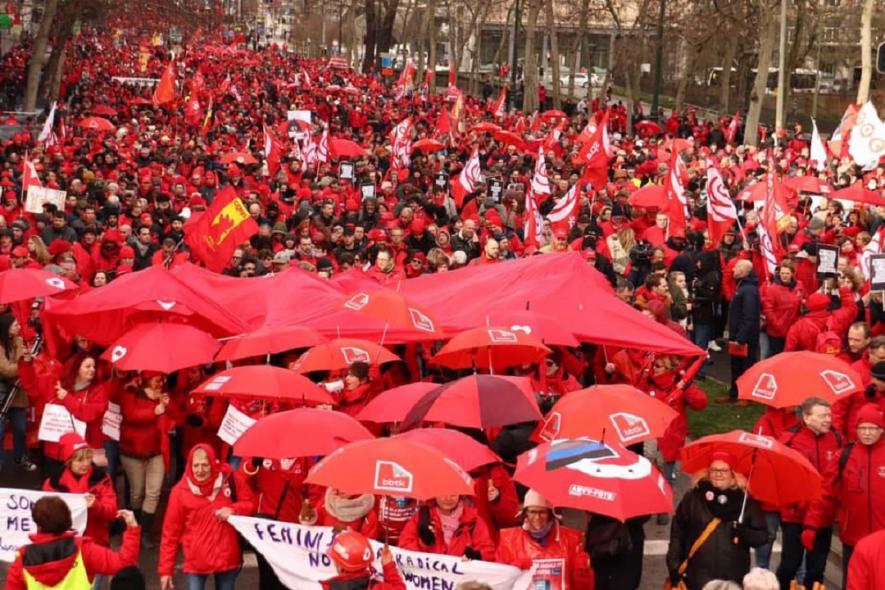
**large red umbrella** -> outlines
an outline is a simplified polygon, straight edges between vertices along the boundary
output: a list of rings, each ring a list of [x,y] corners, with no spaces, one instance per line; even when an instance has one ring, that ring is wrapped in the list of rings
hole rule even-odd
[[[116,368],[127,371],[143,370],[156,371],[168,374],[184,368],[211,363],[220,346],[219,342],[209,334],[190,325],[176,322],[144,323],[138,325],[118,339],[101,355],[102,359],[108,361]]]
[[[829,184],[825,181],[813,176],[798,176],[788,178],[784,180],[784,185],[795,191],[820,194],[827,194],[832,190]]]
[[[740,201],[745,201],[760,202],[765,200],[768,191],[766,182],[758,181],[746,187],[737,195],[736,199]],[[787,189],[787,194],[788,198],[792,198],[796,191],[785,184],[781,185]]]
[[[371,364],[382,364],[399,360],[398,356],[381,346],[368,340],[344,338],[339,338],[326,343],[320,344],[306,351],[294,364],[293,369],[300,373],[307,373],[317,371],[324,371],[345,370],[355,362],[365,362]]]
[[[604,515],[623,521],[636,516],[673,512],[673,492],[665,478],[647,458],[636,454],[616,443],[605,443],[590,439],[563,439],[541,445],[520,455],[514,475],[515,480],[537,491],[555,506],[573,508]]]
[[[415,382],[386,390],[371,400],[356,416],[358,420],[379,423],[398,422],[402,421],[419,400],[431,391],[439,387],[439,383],[423,382]]]
[[[463,469],[469,472],[483,465],[500,462],[501,458],[485,445],[480,443],[464,433],[449,429],[441,428],[423,428],[412,430],[399,434],[394,438],[400,438],[424,444],[438,450],[445,456],[453,460]]]
[[[781,506],[793,503],[807,502],[817,497],[821,484],[821,476],[804,455],[770,437],[737,430],[731,432],[703,437],[681,449],[682,469],[689,474],[710,467],[712,452],[726,451],[735,457],[736,464],[732,466],[736,471],[748,477],[749,492],[755,499]]]
[[[829,199],[835,199],[853,201],[878,206],[885,205],[885,199],[879,194],[864,187],[862,180],[858,180],[853,184],[847,187],[834,192],[829,195]]]
[[[91,113],[104,117],[113,116],[117,116],[117,111],[111,107],[107,105],[99,105],[91,109]]]
[[[328,339],[313,328],[302,326],[288,326],[276,327],[267,326],[237,337],[226,340],[216,356],[216,360],[236,360],[251,357],[278,353],[293,349],[306,348],[326,342]]]
[[[383,320],[393,326],[413,329],[427,334],[429,339],[442,336],[437,324],[422,306],[398,292],[386,289],[380,289],[373,291],[356,293],[343,301],[342,306],[347,309],[358,312],[367,317]]]
[[[549,120],[562,119],[568,118],[567,114],[561,110],[556,109],[552,109],[541,113],[540,117],[545,120]]]
[[[488,132],[492,133],[501,130],[501,127],[493,123],[489,122],[482,122],[471,127],[471,131],[482,133]]]
[[[483,429],[525,422],[540,420],[541,416],[530,380],[523,377],[503,377],[488,375],[472,375],[444,384],[429,392],[413,406],[403,420],[402,429],[405,430],[423,421],[440,422],[457,426]]]
[[[303,376],[293,371],[269,365],[250,365],[239,367],[234,367],[213,375],[193,390],[194,394],[246,400],[274,400],[322,404],[335,404],[327,391]]]
[[[498,141],[504,144],[516,146],[518,149],[522,149],[525,144],[523,138],[517,134],[506,130],[496,130],[492,132],[492,136]]]
[[[611,433],[615,434],[621,444],[630,445],[661,437],[675,418],[679,415],[677,411],[661,401],[629,385],[598,385],[568,393],[558,400],[548,413],[538,435],[541,440],[550,441],[562,438],[598,437],[605,438]]]
[[[648,208],[662,208],[666,202],[667,198],[667,191],[664,186],[653,184],[649,184],[640,188],[628,196],[628,204],[635,207]]]
[[[57,274],[39,269],[11,269],[0,273],[0,303],[4,304],[47,296],[56,295],[70,289],[74,289],[78,286],[69,280]]]
[[[659,135],[663,133],[662,128],[656,122],[649,120],[643,120],[636,123],[634,127],[635,132],[641,137],[646,138],[655,135]]]
[[[459,465],[432,447],[416,442],[396,437],[363,441],[351,443],[331,453],[312,468],[304,483],[336,488],[346,494],[366,494],[402,496],[422,500],[448,495],[474,495],[473,481]]]
[[[360,157],[366,155],[366,149],[361,146],[354,141],[341,138],[329,138],[329,150],[332,157],[338,159],[352,157]]]
[[[580,344],[572,332],[552,316],[532,310],[518,310],[508,311],[494,311],[489,314],[489,322],[494,325],[507,326],[513,331],[521,331],[536,338],[546,345],[552,345],[572,347],[576,347]]]
[[[844,399],[853,393],[863,390],[864,386],[860,374],[845,362],[831,355],[805,351],[780,353],[755,364],[737,379],[738,397],[778,408],[792,407],[800,405],[809,397],[819,397],[831,403]]]
[[[445,145],[443,143],[433,139],[425,138],[412,143],[412,151],[419,150],[424,153],[431,153],[445,149]]]
[[[93,131],[106,132],[110,132],[115,130],[115,126],[107,119],[100,117],[87,117],[79,121],[78,125],[82,128]]]
[[[234,454],[243,457],[257,457],[273,459],[283,459],[313,456],[325,456],[348,443],[375,438],[372,434],[354,418],[342,412],[312,408],[298,408],[264,416],[244,432],[234,445]]]
[[[523,332],[500,327],[482,327],[464,331],[452,338],[431,360],[435,364],[455,369],[468,369],[476,367],[487,368],[499,368],[538,363],[551,351],[536,338]]]
[[[244,152],[231,152],[221,157],[220,161],[224,164],[230,164],[235,163],[241,165],[250,165],[257,164],[257,160],[250,153]]]

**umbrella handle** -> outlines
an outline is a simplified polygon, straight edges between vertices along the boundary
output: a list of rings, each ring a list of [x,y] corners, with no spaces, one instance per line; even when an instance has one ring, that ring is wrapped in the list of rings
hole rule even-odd
[[[755,468],[755,464],[758,450],[754,448],[750,470],[747,478],[746,489],[744,490],[744,494],[741,511],[737,522],[742,523],[744,519],[745,514],[748,500],[750,482]]]

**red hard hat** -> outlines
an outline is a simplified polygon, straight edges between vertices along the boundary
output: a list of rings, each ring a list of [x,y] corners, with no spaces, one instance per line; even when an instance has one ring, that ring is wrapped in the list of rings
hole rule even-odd
[[[367,538],[358,532],[347,530],[336,536],[332,544],[327,551],[327,555],[336,563],[343,572],[360,572],[366,570],[374,559],[373,551]]]

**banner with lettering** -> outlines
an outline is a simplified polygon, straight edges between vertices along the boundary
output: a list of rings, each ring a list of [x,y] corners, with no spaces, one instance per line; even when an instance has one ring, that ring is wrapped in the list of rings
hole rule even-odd
[[[228,520],[246,540],[267,559],[284,585],[295,590],[321,589],[320,582],[336,576],[335,568],[326,552],[334,537],[331,527],[313,527],[259,518],[233,516]],[[511,566],[444,555],[422,553],[390,547],[407,588],[411,590],[431,588],[443,590],[453,590],[463,581],[476,581],[486,583],[495,590],[512,590],[528,588],[533,572],[525,572]],[[371,541],[376,557],[373,567],[379,574],[384,570],[379,559],[383,544]]]
[[[87,508],[84,495],[59,493],[11,488],[0,488],[0,561],[12,562],[15,558],[15,553],[18,548],[30,542],[29,535],[37,532],[37,527],[31,518],[31,509],[34,503],[41,498],[49,495],[58,496],[66,502],[71,511],[73,527],[80,535],[84,532],[87,522]]]

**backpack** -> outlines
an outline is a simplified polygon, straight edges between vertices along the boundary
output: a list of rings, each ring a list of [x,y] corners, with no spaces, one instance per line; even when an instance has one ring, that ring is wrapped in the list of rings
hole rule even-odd
[[[829,329],[822,330],[817,334],[815,346],[815,351],[819,353],[830,354],[828,355],[836,356],[842,352],[842,341],[839,335],[835,332]]]

